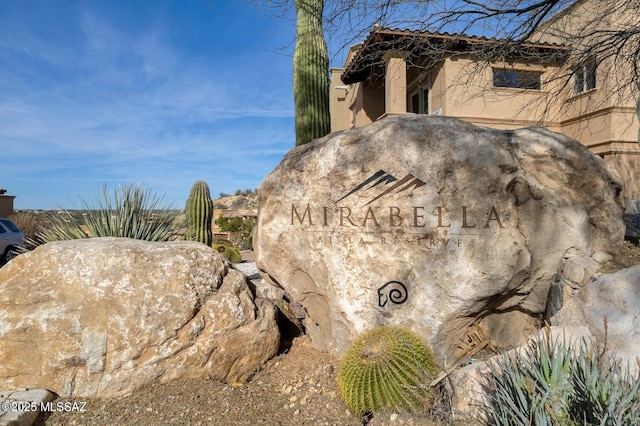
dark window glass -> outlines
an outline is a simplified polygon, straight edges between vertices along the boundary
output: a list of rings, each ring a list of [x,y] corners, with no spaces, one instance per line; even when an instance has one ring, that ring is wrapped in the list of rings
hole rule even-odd
[[[420,112],[423,113],[428,114],[429,109],[428,108],[428,88],[427,90],[426,88],[422,90],[422,107]]]
[[[586,82],[585,80],[586,87],[585,85],[586,90],[590,90],[595,88],[596,86],[596,64],[595,62],[591,62],[585,65]]]
[[[577,94],[596,88],[596,71],[597,65],[595,61],[591,61],[581,65],[574,70],[574,92]]]
[[[411,99],[412,108],[411,112],[415,113],[419,113],[420,103],[420,98],[419,93],[417,93],[413,95],[412,94]]]
[[[513,70],[497,69],[493,69],[493,83],[494,87],[516,88],[523,89],[529,89],[540,90],[541,86],[541,82],[540,73],[536,72]]]
[[[579,93],[583,92],[584,88],[584,75],[582,67],[576,70],[574,74],[574,91],[575,93]]]
[[[14,223],[9,220],[0,220],[4,226],[4,227],[8,228],[11,232],[20,232],[20,230]]]
[[[419,88],[409,94],[408,99],[408,111],[417,114],[428,114],[428,96],[429,92],[428,88]]]

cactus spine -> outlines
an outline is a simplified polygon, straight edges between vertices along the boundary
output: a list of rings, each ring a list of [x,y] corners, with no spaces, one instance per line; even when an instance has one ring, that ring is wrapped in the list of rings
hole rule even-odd
[[[324,0],[295,0],[297,18],[296,39],[297,39],[294,54],[294,92],[296,145],[306,144],[314,139],[327,135],[330,131],[328,59],[328,53],[322,27]]]
[[[211,247],[212,241],[211,223],[213,214],[213,201],[211,200],[209,188],[206,182],[202,181],[198,181],[193,184],[186,206],[187,224],[187,233],[186,237],[188,241],[197,241],[205,244]]]
[[[437,369],[430,349],[415,333],[393,326],[381,326],[364,333],[353,342],[343,357],[339,374],[339,386],[342,400],[349,409],[358,414],[387,409],[416,411],[426,408],[433,400],[435,396],[429,385]]]

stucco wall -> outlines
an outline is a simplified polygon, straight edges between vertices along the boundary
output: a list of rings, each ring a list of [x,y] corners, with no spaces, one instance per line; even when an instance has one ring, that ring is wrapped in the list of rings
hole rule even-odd
[[[640,200],[640,154],[614,154],[605,156],[605,162],[611,171],[612,169],[621,179],[623,183],[623,194],[624,198],[634,200]]]
[[[13,206],[13,201],[15,197],[15,196],[4,195],[0,195],[0,217],[7,217],[12,214],[13,214],[14,211]]]

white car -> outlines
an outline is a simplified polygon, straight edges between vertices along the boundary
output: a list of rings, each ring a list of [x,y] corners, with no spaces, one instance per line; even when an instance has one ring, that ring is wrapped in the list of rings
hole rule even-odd
[[[0,266],[5,264],[10,260],[18,255],[25,246],[23,233],[20,230],[11,220],[4,218],[0,218]]]

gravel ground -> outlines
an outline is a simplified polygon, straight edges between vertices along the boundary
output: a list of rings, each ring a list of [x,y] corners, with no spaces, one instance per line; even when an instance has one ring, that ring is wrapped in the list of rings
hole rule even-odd
[[[207,379],[180,380],[152,386],[138,391],[133,395],[116,399],[102,400],[79,399],[74,402],[86,402],[85,412],[54,412],[40,424],[51,425],[254,425],[363,425],[361,417],[350,413],[341,402],[337,389],[338,359],[329,355],[315,350],[307,336],[295,338],[290,351],[273,359],[248,383],[237,386],[229,385]],[[367,423],[371,426],[394,425],[434,426],[439,424],[424,416],[389,414],[378,415]]]

